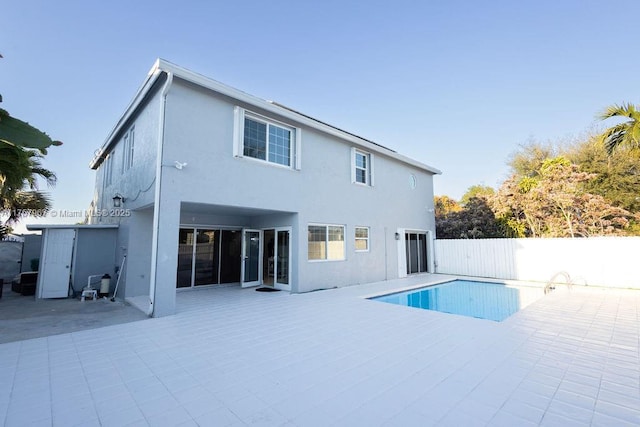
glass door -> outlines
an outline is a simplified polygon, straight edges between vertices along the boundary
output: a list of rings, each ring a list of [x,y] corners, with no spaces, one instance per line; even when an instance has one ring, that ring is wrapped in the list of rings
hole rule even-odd
[[[187,288],[199,286],[234,283],[239,283],[241,279],[241,258],[242,234],[240,230],[230,230],[215,228],[204,228],[186,227],[179,230],[178,264],[176,286],[178,288]]]
[[[195,229],[179,229],[179,236],[178,260],[177,275],[177,279],[176,284],[177,288],[192,287],[192,277],[194,250],[194,241]]]
[[[274,286],[275,270],[275,229],[267,229],[263,231],[263,237],[262,276],[262,285],[272,287]]]
[[[262,231],[258,230],[244,229],[242,232],[242,270],[241,287],[259,286],[260,282],[260,273],[262,269],[262,248],[261,243]]]
[[[407,269],[407,274],[413,274],[427,272],[427,239],[425,233],[405,233],[405,242]]]
[[[196,236],[194,256],[194,286],[218,284],[219,280],[218,274],[219,268],[219,250],[220,230],[215,230],[197,229]]]
[[[276,235],[275,244],[275,251],[276,257],[274,265],[275,269],[275,287],[279,289],[290,290],[290,267],[291,251],[290,238],[291,228],[277,228],[275,231]]]

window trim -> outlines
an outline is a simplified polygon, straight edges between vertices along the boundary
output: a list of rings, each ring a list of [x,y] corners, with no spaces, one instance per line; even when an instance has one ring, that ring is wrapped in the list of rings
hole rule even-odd
[[[302,133],[300,128],[244,109],[238,106],[234,107],[234,127],[233,146],[234,156],[238,158],[243,158],[277,167],[293,170],[301,170],[301,147]],[[263,123],[267,125],[266,153],[265,160],[244,155],[244,131],[246,118]],[[284,165],[269,160],[269,142],[268,138],[269,132],[269,125],[277,126],[291,132],[290,145],[290,165]]]
[[[370,252],[370,227],[366,226],[356,226],[354,229],[354,242],[355,252]],[[358,240],[362,240],[366,241],[366,249],[358,249],[356,244]],[[357,234],[358,229],[363,229],[367,231],[367,236],[365,237],[358,237]]]
[[[134,161],[135,133],[135,124],[126,132],[123,138],[123,146],[122,169],[123,173],[127,171],[133,167]]]
[[[307,236],[309,231],[309,227],[325,227],[325,258],[319,259],[309,259],[309,254],[308,247],[309,241],[307,237],[307,261],[312,263],[319,262],[338,262],[346,260],[346,225],[342,224],[315,223],[314,223],[307,223]],[[329,227],[341,227],[342,229],[343,243],[342,258],[330,259],[328,258],[329,242]]]
[[[374,187],[374,154],[357,148],[352,146],[351,151],[351,182],[354,184],[367,187]],[[368,162],[368,165],[366,169],[366,175],[365,173],[366,182],[362,183],[357,180],[357,170],[362,169],[356,166],[357,154],[364,155]]]
[[[112,150],[112,152],[108,154],[104,162],[105,169],[104,170],[104,183],[105,187],[107,187],[111,185],[113,181],[113,161],[114,153]]]

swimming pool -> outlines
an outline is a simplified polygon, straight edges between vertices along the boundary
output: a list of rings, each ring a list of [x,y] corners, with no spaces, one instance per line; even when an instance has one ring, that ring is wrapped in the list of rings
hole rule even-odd
[[[543,296],[544,292],[542,288],[532,287],[515,287],[504,284],[462,280],[455,280],[443,284],[370,298],[372,300],[412,307],[496,321],[502,321]]]

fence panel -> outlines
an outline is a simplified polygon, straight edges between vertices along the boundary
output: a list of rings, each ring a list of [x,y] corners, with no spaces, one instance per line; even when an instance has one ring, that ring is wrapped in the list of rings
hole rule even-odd
[[[637,268],[640,263],[640,237],[601,237],[597,238],[571,239],[552,238],[546,239],[444,239],[435,241],[436,273],[503,279],[547,282],[554,276],[558,275],[557,282],[563,282],[562,272],[568,274],[575,283],[602,286],[632,288],[640,288],[640,273]]]

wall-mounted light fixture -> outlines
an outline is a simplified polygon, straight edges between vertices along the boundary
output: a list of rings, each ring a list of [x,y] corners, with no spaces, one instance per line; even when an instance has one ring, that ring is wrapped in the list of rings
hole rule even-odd
[[[395,240],[400,240],[400,233],[396,232],[395,235]]]
[[[120,193],[116,193],[113,197],[113,205],[115,208],[119,208],[124,204],[125,200],[125,199]]]

